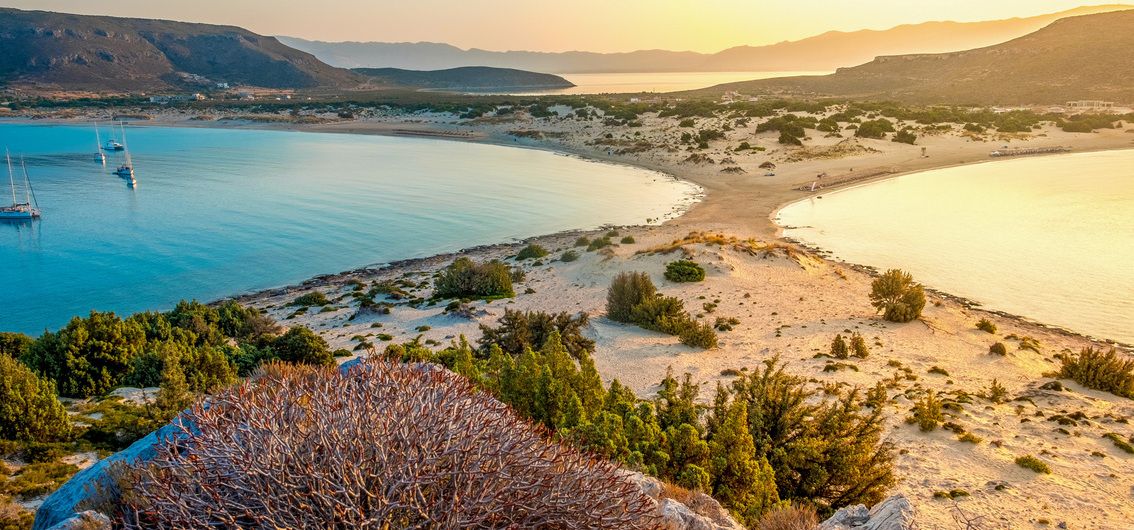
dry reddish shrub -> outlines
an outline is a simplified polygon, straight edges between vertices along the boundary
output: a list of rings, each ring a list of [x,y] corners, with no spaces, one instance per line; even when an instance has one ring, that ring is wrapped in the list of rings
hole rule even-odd
[[[816,511],[813,507],[799,506],[787,506],[770,511],[762,516],[757,529],[762,530],[814,530],[819,523]]]
[[[134,469],[134,485],[126,496],[126,528],[364,528],[598,528],[659,529],[655,504],[612,463],[596,460],[567,446],[551,441],[546,432],[517,417],[507,406],[475,388],[464,378],[434,366],[395,364],[375,359],[364,362],[344,375],[334,368],[270,365],[259,376],[217,396],[186,414],[179,435],[164,440],[153,463]]]

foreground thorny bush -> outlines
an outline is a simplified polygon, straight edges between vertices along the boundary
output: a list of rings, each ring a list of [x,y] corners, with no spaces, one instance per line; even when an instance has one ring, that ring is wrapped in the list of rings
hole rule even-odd
[[[598,460],[549,439],[546,432],[521,419],[506,406],[456,374],[434,367],[370,360],[341,375],[336,369],[271,365],[260,376],[211,399],[208,407],[196,406],[183,419],[181,432],[160,445],[152,464],[132,470],[133,487],[126,494],[125,524],[127,528],[583,528],[658,528],[654,503],[611,463]]]

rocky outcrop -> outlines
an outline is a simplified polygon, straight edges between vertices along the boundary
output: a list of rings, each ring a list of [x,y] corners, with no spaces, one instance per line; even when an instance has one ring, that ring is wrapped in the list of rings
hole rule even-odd
[[[105,515],[92,510],[88,510],[77,514],[49,528],[48,530],[112,530],[112,524],[109,518]]]
[[[899,494],[890,497],[869,509],[860,504],[839,509],[832,517],[821,523],[817,530],[912,530],[914,526],[914,517],[915,513],[912,503],[903,495]]]
[[[666,530],[744,530],[745,527],[735,520],[717,501],[702,493],[691,493],[684,503],[667,496],[665,487],[659,479],[634,472],[627,472],[628,476],[639,485],[643,493],[655,500]]]

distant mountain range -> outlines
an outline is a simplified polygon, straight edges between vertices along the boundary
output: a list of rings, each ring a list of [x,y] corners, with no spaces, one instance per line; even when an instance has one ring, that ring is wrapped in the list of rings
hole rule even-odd
[[[1071,100],[1098,99],[1134,102],[1134,10],[1063,18],[1038,31],[1001,44],[953,53],[882,56],[864,65],[841,69],[832,75],[777,78],[720,85],[707,90],[713,92],[735,90],[747,93],[770,93],[887,99],[920,103],[994,104],[1061,103]]]
[[[0,83],[72,90],[110,91],[153,90],[194,87],[228,83],[274,88],[352,87],[364,81],[363,77],[348,70],[329,66],[311,55],[280,43],[273,37],[262,36],[237,27],[166,21],[66,14],[0,8]]]
[[[426,71],[391,68],[358,68],[354,71],[382,84],[406,86],[442,90],[459,90],[463,91],[545,89],[568,88],[576,85],[559,76],[504,68],[478,67],[462,67],[442,70]]]
[[[624,53],[500,51],[466,50],[441,43],[322,42],[282,36],[277,38],[285,44],[310,53],[329,64],[345,68],[380,67],[427,70],[444,69],[466,66],[489,66],[560,74],[622,72],[731,71],[831,71],[837,68],[862,64],[882,55],[939,53],[988,46],[1016,38],[1037,30],[1060,18],[1133,8],[1128,5],[1102,5],[1078,8],[1048,15],[979,22],[931,22],[898,26],[887,30],[833,31],[801,40],[762,46],[739,46],[712,54],[658,50],[646,50]]]

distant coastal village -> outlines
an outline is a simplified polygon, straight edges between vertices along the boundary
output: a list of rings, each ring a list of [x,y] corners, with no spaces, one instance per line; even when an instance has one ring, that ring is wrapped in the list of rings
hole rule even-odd
[[[1104,6],[1029,18],[947,24],[965,49],[901,49],[876,43],[941,40],[937,23],[861,33],[833,31],[798,41],[706,53],[493,52],[416,44],[322,42],[260,35],[238,27],[0,8],[0,44],[13,51],[13,67],[0,73],[0,136],[11,193],[0,193],[0,283],[18,287],[0,294],[0,335],[0,528],[22,530],[192,528],[606,528],[656,530],[1127,529],[1134,516],[1134,307],[1129,299],[1134,169],[1134,9]],[[764,75],[676,92],[638,90],[587,93],[587,83],[631,86],[620,60],[689,67],[656,73],[717,79],[709,64],[781,65],[778,53],[826,74]],[[472,54],[486,62],[417,69],[357,59],[363,53],[455,62]],[[571,62],[612,69],[558,74],[518,68]],[[811,48],[842,58],[856,45],[870,53],[860,64],[827,64]]]

